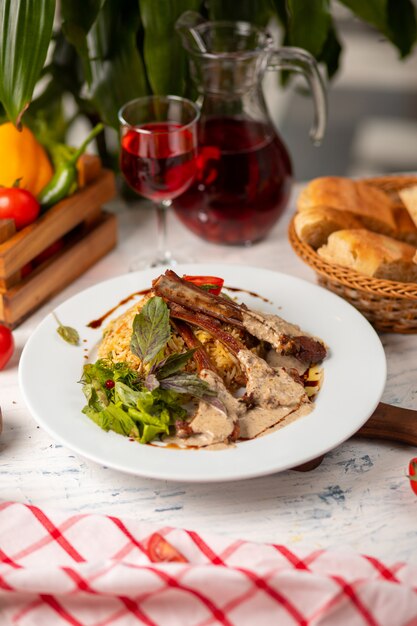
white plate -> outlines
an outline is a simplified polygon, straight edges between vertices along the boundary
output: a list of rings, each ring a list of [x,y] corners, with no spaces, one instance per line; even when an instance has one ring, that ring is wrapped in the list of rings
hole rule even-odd
[[[115,433],[103,431],[80,411],[85,404],[79,380],[86,355],[93,354],[102,332],[88,328],[89,322],[100,317],[129,295],[150,286],[152,278],[161,273],[161,269],[151,269],[114,278],[87,289],[60,305],[55,311],[62,323],[77,328],[83,341],[79,348],[68,344],[56,333],[56,323],[51,313],[41,322],[28,341],[21,356],[19,374],[21,389],[28,407],[38,424],[54,438],[81,455],[106,466],[128,473],[160,479],[193,482],[216,482],[249,478],[281,471],[314,459],[345,441],[361,427],[374,410],[383,392],[386,376],[386,362],[383,348],[375,331],[360,313],[338,296],[315,285],[294,277],[259,268],[228,265],[183,265],[175,269],[179,274],[221,275],[228,286],[241,288],[267,297],[268,304],[244,292],[237,294],[247,305],[278,314],[309,332],[322,338],[331,350],[324,363],[324,382],[312,412],[275,433],[219,451],[164,449],[139,444]],[[110,319],[132,305],[131,301],[114,311]]]

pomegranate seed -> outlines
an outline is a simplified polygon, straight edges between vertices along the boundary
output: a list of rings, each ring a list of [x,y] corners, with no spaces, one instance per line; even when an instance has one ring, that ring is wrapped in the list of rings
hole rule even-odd
[[[114,388],[115,384],[113,380],[109,379],[105,382],[105,385],[107,389],[111,389]]]

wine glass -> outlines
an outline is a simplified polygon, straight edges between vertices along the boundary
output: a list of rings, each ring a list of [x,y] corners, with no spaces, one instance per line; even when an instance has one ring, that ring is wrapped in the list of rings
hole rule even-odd
[[[166,225],[166,211],[171,206],[172,200],[184,192],[193,182],[196,172],[198,106],[191,101],[177,96],[154,96],[139,97],[125,104],[118,113],[121,131],[121,153],[120,160],[121,170],[127,183],[139,194],[152,200],[155,204],[157,216],[157,230],[156,253],[153,257],[143,257],[135,260],[129,269],[134,270],[160,266],[174,265],[182,260],[173,257],[167,246]]]

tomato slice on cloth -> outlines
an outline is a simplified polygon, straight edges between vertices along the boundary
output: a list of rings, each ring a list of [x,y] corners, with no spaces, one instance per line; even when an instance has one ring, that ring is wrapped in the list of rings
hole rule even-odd
[[[36,220],[40,212],[40,204],[30,192],[17,186],[8,188],[6,187],[0,187],[0,219],[14,219],[16,230],[20,230]]]
[[[186,558],[159,533],[154,533],[150,538],[148,544],[148,555],[150,560],[155,563],[162,562],[189,562]]]
[[[211,276],[198,276],[184,275],[183,279],[211,293],[215,295],[219,295],[224,283],[224,279],[219,277]]]
[[[14,351],[14,341],[12,333],[6,326],[0,324],[0,371],[4,368],[10,359]]]
[[[410,481],[410,485],[413,492],[417,495],[417,457],[415,457],[409,461],[409,472],[408,477]]]

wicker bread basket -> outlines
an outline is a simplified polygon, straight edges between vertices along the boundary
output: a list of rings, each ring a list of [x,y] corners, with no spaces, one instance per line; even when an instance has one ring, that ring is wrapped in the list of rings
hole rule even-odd
[[[417,283],[407,283],[373,278],[358,273],[350,269],[328,263],[319,256],[314,249],[299,239],[295,231],[293,218],[290,223],[288,235],[291,246],[299,257],[316,272],[319,284],[339,295],[356,307],[370,322],[379,332],[417,333]],[[400,189],[408,186],[417,185],[417,176],[389,176],[367,179],[363,181],[371,184],[388,193],[396,200],[400,201],[396,192]]]

